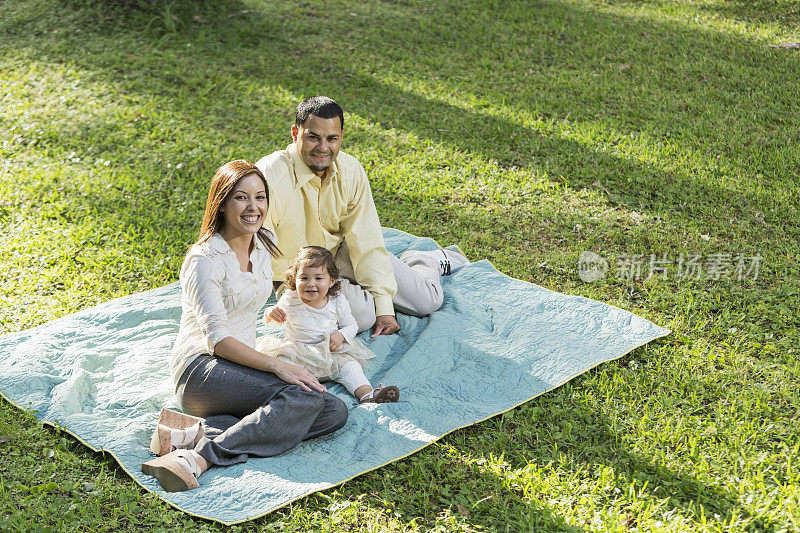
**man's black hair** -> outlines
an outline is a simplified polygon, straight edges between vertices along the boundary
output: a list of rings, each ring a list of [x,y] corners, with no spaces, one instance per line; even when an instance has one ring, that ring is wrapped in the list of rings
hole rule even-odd
[[[324,96],[314,96],[306,99],[298,105],[295,119],[295,123],[298,127],[304,125],[310,115],[325,119],[329,119],[338,116],[343,130],[344,124],[344,117],[342,108],[333,100]]]

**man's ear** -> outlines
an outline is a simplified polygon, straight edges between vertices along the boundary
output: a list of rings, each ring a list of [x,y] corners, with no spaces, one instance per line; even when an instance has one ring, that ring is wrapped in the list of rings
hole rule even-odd
[[[298,136],[299,130],[296,125],[297,124],[292,124],[291,128],[291,132],[293,140],[296,141]]]

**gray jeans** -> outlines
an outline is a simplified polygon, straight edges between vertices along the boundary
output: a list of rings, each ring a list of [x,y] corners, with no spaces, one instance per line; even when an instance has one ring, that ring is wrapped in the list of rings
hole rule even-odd
[[[276,455],[293,448],[302,441],[333,432],[344,426],[348,415],[346,405],[338,398],[328,393],[305,391],[299,386],[286,383],[273,374],[246,367],[216,356],[201,355],[188,366],[180,377],[176,389],[177,399],[185,412],[205,419],[205,435],[194,449],[212,465],[226,466],[246,461],[249,456],[264,457]]]

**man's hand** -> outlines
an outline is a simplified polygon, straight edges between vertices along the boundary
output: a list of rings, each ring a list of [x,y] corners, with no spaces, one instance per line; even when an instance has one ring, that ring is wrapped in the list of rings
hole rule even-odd
[[[337,331],[330,334],[330,341],[329,345],[331,353],[339,349],[345,340],[344,336],[338,331]]]
[[[276,305],[268,308],[265,312],[264,320],[265,322],[274,321],[278,323],[282,323],[286,321],[287,316],[286,312],[281,308]]]
[[[380,335],[388,335],[393,334],[399,331],[400,327],[394,315],[380,315],[375,318],[374,330],[371,339]]]

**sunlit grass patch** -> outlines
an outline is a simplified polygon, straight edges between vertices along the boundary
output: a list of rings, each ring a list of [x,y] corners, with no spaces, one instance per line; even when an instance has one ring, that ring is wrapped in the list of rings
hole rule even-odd
[[[344,149],[360,159],[368,172],[383,224],[461,246],[471,259],[488,258],[505,273],[559,291],[591,297],[635,312],[673,330],[672,334],[501,416],[459,431],[417,454],[232,530],[425,531],[525,530],[778,531],[800,528],[798,469],[798,260],[800,54],[766,45],[799,40],[800,10],[795,1],[555,1],[490,3],[386,2],[271,3],[248,1],[104,2],[0,2],[0,284],[0,332],[19,331],[108,299],[172,282],[199,225],[207,183],[217,166],[234,157],[254,160],[288,144],[294,105],[303,97],[322,92],[340,101],[347,113]],[[0,411],[0,454],[0,529],[25,530],[32,524],[59,530],[217,530],[221,527],[176,512],[140,489],[111,461],[87,451],[76,439],[39,425],[33,416],[4,402]],[[677,262],[691,254],[701,255],[703,267],[714,254],[762,256],[759,275],[681,278]],[[588,249],[608,261],[607,275],[593,284],[580,281],[576,261]],[[671,261],[665,277],[647,275],[651,256]],[[641,276],[625,278],[624,259],[641,255]]]

